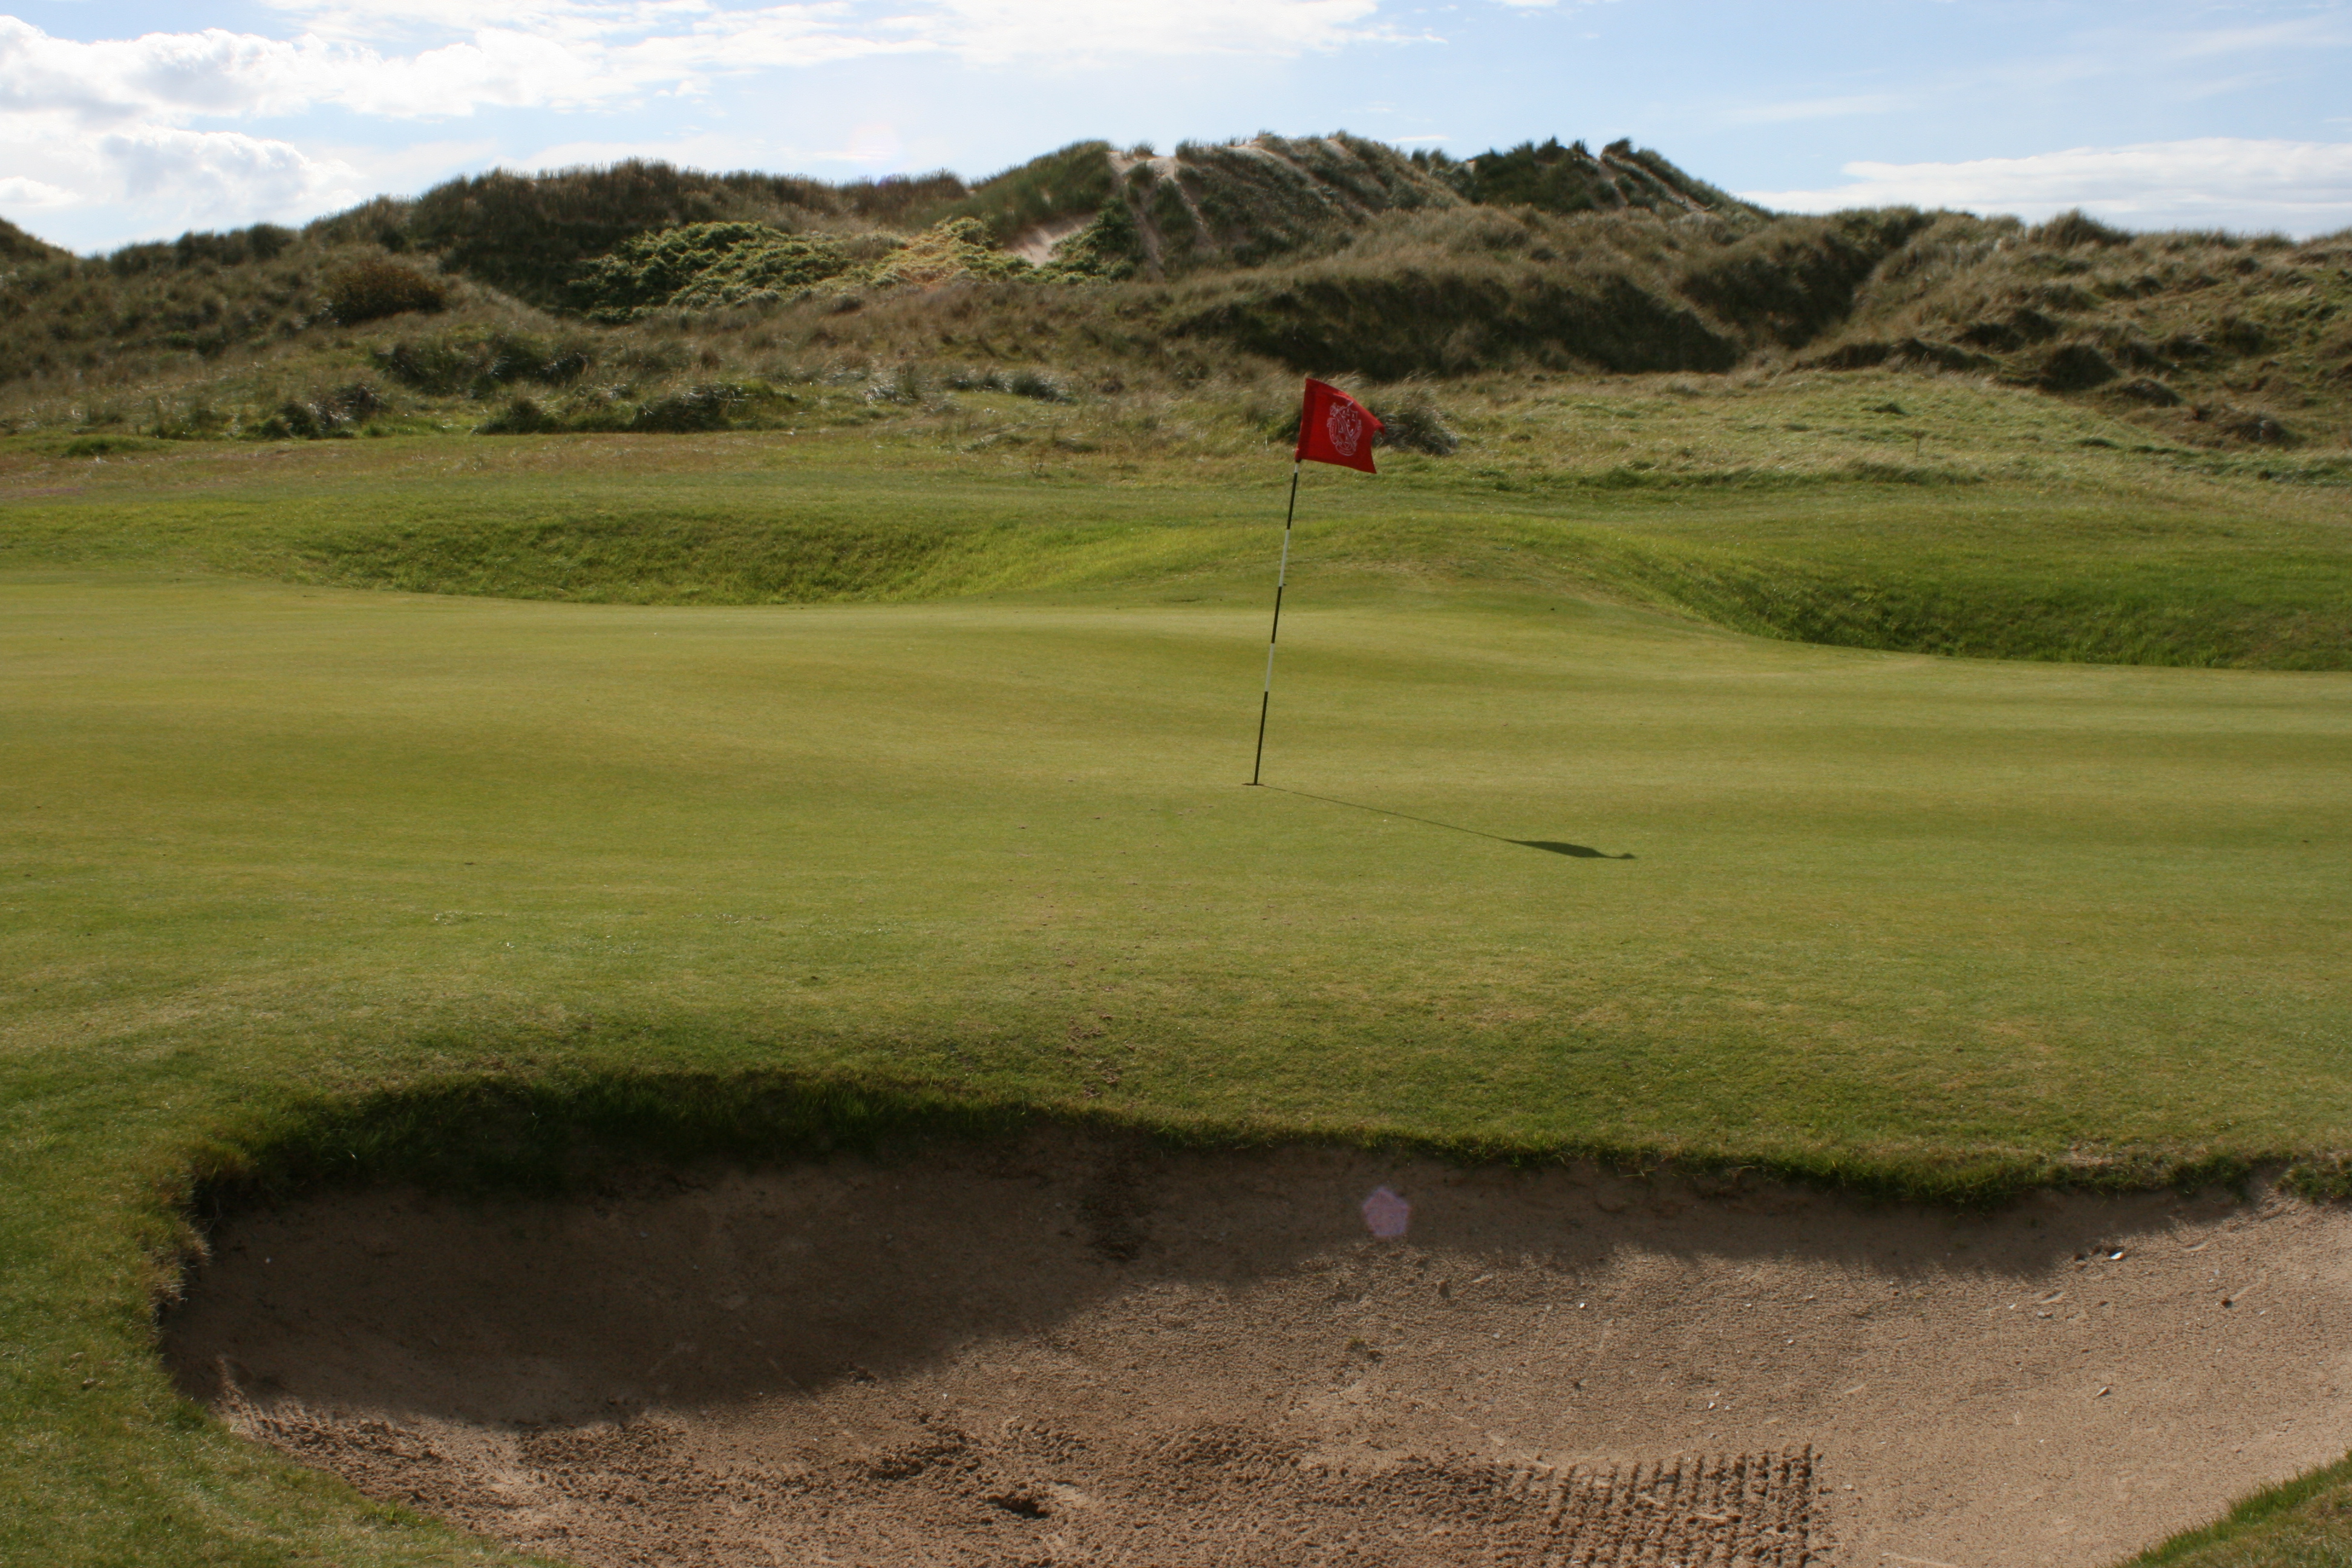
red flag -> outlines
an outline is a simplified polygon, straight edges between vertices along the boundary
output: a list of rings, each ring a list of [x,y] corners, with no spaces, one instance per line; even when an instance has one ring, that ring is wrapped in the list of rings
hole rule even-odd
[[[1384,426],[1360,405],[1339,389],[1309,377],[1305,384],[1305,399],[1295,458],[1350,468],[1369,473],[1376,472],[1371,454],[1372,439]]]

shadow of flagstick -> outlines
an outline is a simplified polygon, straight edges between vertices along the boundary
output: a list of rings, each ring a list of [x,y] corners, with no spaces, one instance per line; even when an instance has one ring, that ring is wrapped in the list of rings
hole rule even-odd
[[[1325,804],[1329,804],[1389,817],[1395,817],[1490,840],[1573,858],[1625,860],[1636,858],[1633,854],[1610,855],[1590,847],[1559,841],[1517,839],[1411,814],[1312,794],[1278,785],[1263,784],[1259,787]]]

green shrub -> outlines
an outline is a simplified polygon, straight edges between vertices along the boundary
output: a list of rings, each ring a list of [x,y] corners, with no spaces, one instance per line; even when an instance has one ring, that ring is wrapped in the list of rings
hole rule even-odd
[[[100,458],[121,453],[156,449],[156,442],[134,437],[110,436],[81,436],[68,441],[61,450],[61,455],[69,458]]]
[[[383,258],[366,258],[337,269],[329,279],[326,292],[327,303],[338,323],[351,325],[403,313],[438,311],[446,306],[449,291],[446,285],[406,265]]]
[[[534,434],[560,430],[564,426],[530,397],[517,397],[493,416],[476,427],[476,433],[484,435]]]
[[[820,286],[853,273],[861,253],[877,247],[872,240],[861,246],[820,236],[807,237],[776,235],[768,239],[732,247],[698,274],[688,280],[662,305],[683,311],[702,312],[767,303],[802,296]]]
[[[993,368],[981,371],[961,369],[950,372],[943,378],[944,384],[952,390],[1001,392],[1050,403],[1075,402],[1075,395],[1066,383],[1046,373],[1030,367],[1008,372]],[[911,384],[912,371],[903,366],[898,374]],[[918,395],[912,395],[889,398],[893,401],[918,401]]]
[[[350,436],[352,426],[383,411],[388,406],[379,392],[366,382],[353,382],[306,400],[288,400],[249,432],[256,439],[315,439]]]
[[[1655,153],[1634,151],[1627,142],[1613,143],[1596,158],[1580,140],[1564,148],[1554,137],[1539,146],[1528,142],[1507,151],[1490,151],[1456,164],[1419,158],[1415,161],[1446,177],[1469,199],[1481,204],[1527,205],[1558,214],[1650,208],[1673,213],[1710,211],[1760,215],[1761,211],[1688,175]]]
[[[1831,217],[1782,219],[1697,261],[1679,283],[1679,292],[1726,321],[1740,323],[1754,340],[1799,348],[1851,314],[1856,290],[1880,264],[1932,224],[1933,218],[1912,208],[1843,213]]]
[[[2044,358],[2035,380],[2043,390],[2061,392],[2084,391],[2115,380],[2118,374],[2114,365],[2095,347],[2082,342],[2061,346]]]
[[[961,216],[942,222],[902,242],[880,236],[846,237],[788,234],[765,225],[728,223],[690,226],[635,238],[583,269],[573,295],[598,320],[617,323],[664,310],[697,313],[789,300],[818,290],[928,286],[960,279],[1002,279],[1032,270],[1024,259],[995,249],[982,223]]]
[[[595,360],[593,351],[583,342],[551,342],[530,335],[483,328],[463,328],[427,339],[398,342],[372,349],[371,359],[383,373],[415,390],[433,395],[488,395],[498,388],[521,380],[560,385],[577,380]]]
[[[1075,143],[1008,170],[976,185],[968,195],[939,215],[940,218],[969,217],[979,221],[997,244],[1008,244],[1038,226],[1081,214],[1099,213],[1116,205],[1116,183],[1107,142],[1092,141]]]
[[[243,229],[220,232],[189,231],[173,241],[133,244],[109,254],[104,266],[116,276],[133,276],[153,272],[182,271],[203,267],[226,268],[272,261],[291,246],[297,237],[293,231],[278,226],[260,223]]]
[[[762,387],[730,383],[698,384],[677,393],[652,398],[632,409],[607,397],[592,395],[561,413],[527,395],[516,397],[475,428],[478,435],[538,434],[562,431],[620,431],[633,433],[694,433],[730,428],[767,391]]]
[[[1013,395],[1049,403],[1063,403],[1074,400],[1066,386],[1053,377],[1036,370],[1024,368],[1012,373],[1004,381],[1004,389]]]
[[[765,223],[716,222],[678,226],[630,239],[608,255],[583,265],[571,289],[573,301],[594,319],[618,322],[651,310],[669,307],[680,294],[693,290],[701,308],[735,303],[760,293],[777,295],[803,289],[848,269],[851,258],[836,240],[791,236]]]
[[[1619,372],[1727,369],[1740,360],[1745,346],[1711,320],[1629,272],[1586,274],[1535,262],[1507,264],[1433,257],[1412,267],[1362,265],[1344,257],[1313,268],[1292,270],[1257,285],[1227,289],[1179,319],[1179,331],[1224,341],[1308,373],[1351,371],[1389,381],[1426,374],[1449,374],[1516,364],[1562,367],[1582,363]]]
[[[2087,246],[2106,247],[2130,245],[2136,237],[2130,233],[2099,222],[2075,207],[2030,230],[2027,237],[2030,243],[2061,250]]]
[[[688,433],[728,428],[751,400],[750,389],[736,384],[714,383],[695,385],[679,394],[647,401],[625,427],[633,432]]]
[[[985,226],[975,218],[949,218],[913,237],[870,265],[857,268],[846,279],[859,288],[875,289],[908,286],[929,286],[958,279],[1002,280],[1034,271],[1027,260],[996,248]]]
[[[1146,252],[1134,216],[1124,198],[1110,200],[1087,226],[1063,242],[1039,274],[1043,278],[1123,279],[1134,277],[1147,261]]]
[[[769,221],[807,203],[828,203],[827,188],[814,181],[755,174],[711,175],[656,162],[630,160],[603,168],[576,168],[528,176],[503,170],[446,183],[419,197],[408,219],[412,243],[443,251],[446,265],[538,305],[562,304],[581,263],[643,233],[725,220]]]
[[[1374,444],[1440,457],[1451,456],[1458,450],[1461,437],[1447,425],[1440,409],[1425,388],[1413,387],[1391,395],[1369,399],[1366,405],[1382,427]]]
[[[920,374],[913,364],[900,364],[889,376],[875,383],[866,392],[866,400],[870,404],[890,404],[911,405],[921,402],[924,393]],[[992,384],[994,379],[992,375],[989,379]]]
[[[504,171],[447,182],[418,197],[405,218],[410,245],[443,251],[445,265],[543,308],[566,304],[583,265],[640,236],[715,223],[747,223],[794,231],[824,219],[890,224],[925,220],[969,195],[962,183],[948,173],[832,184],[804,177],[745,172],[716,174],[653,161],[629,160],[608,166],[575,168],[530,175]]]

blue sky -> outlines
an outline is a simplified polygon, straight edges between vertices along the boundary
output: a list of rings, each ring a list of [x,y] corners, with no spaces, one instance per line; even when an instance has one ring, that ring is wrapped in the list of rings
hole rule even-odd
[[[78,250],[263,219],[289,222],[495,165],[541,167],[646,154],[705,167],[793,171],[834,178],[949,168],[975,178],[1083,137],[1132,143],[1340,130],[1465,154],[1532,138],[1634,139],[1710,181],[1778,206],[1808,210],[1897,201],[2041,216],[2075,205],[2131,226],[2231,226],[2311,234],[2352,226],[2352,0],[827,0],[775,5],[707,0],[23,0],[0,17],[0,216]]]

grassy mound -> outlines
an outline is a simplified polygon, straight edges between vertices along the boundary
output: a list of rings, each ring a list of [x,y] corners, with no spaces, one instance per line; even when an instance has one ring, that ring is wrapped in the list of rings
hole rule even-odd
[[[762,225],[706,224],[665,230],[628,242],[586,268],[572,289],[593,320],[623,321],[658,310],[709,311],[829,295],[836,298],[848,290],[938,285],[961,279],[1000,279],[1029,271],[1029,263],[993,248],[977,218],[950,218],[899,243],[877,236],[853,240],[793,236]]]
[[[331,237],[357,229],[354,237],[439,254],[450,268],[538,305],[561,304],[582,266],[642,235],[715,222],[756,222],[790,229],[825,221],[855,227],[892,222],[963,196],[964,185],[950,174],[832,184],[806,178],[744,173],[715,174],[630,159],[606,168],[578,168],[530,177],[503,171],[447,182],[410,203],[386,202],[314,226],[314,231]]]
[[[632,163],[534,177],[499,174],[354,209],[295,233],[266,225],[86,258],[33,252],[0,285],[0,430],[207,437],[436,427],[710,429],[713,420],[641,409],[733,387],[952,363],[1174,395],[1284,371],[1391,380],[1495,374],[1892,369],[1994,379],[2126,420],[2142,441],[2223,451],[2334,451],[2352,430],[2352,348],[2345,236],[2304,242],[2214,234],[2123,235],[2076,216],[2028,229],[2013,220],[1895,210],[1802,217],[1758,213],[1644,151],[1530,145],[1456,163],[1354,137],[1261,137],[1165,154],[1080,142],[971,187],[950,176],[843,184]],[[540,378],[523,360],[412,378],[362,419],[291,418],[289,405],[327,408],[372,365],[427,364],[489,339],[561,344],[568,407],[493,412],[505,385]],[[733,408],[720,423],[798,422],[797,408]]]
[[[903,365],[887,380],[769,386],[693,383],[661,397],[617,400],[555,340],[490,335],[379,360],[414,381],[531,374],[504,385],[528,394],[488,423],[509,441],[359,441],[292,465],[268,449],[81,437],[26,443],[26,484],[53,493],[16,501],[2,559],[26,564],[137,560],[403,591],[614,603],[736,604],[920,600],[1079,592],[1255,594],[1293,404],[1288,385],[1244,386],[1185,401],[1093,394],[1038,374]],[[1812,374],[1753,384],[1530,383],[1438,406],[1423,389],[1380,405],[1417,408],[1438,456],[1391,447],[1376,482],[1311,485],[1297,543],[1301,564],[1359,584],[1403,580],[1633,602],[1743,632],[1811,643],[1983,658],[2289,669],[2341,668],[2352,656],[2352,567],[2338,514],[2352,470],[2327,458],[2233,459],[2132,440],[2132,427],[2086,410],[2057,425],[2037,395],[1880,374],[1871,380]],[[578,428],[702,433],[667,454],[628,438],[528,434]],[[321,395],[294,411],[322,421],[356,407],[364,387]],[[791,420],[800,435],[730,430]]]
[[[1539,146],[1530,142],[1507,151],[1494,151],[1454,163],[1440,153],[1416,153],[1415,163],[1436,170],[1472,200],[1485,205],[1528,206],[1555,213],[1642,209],[1676,214],[1714,213],[1766,216],[1765,211],[1694,178],[1652,150],[1633,148],[1629,141],[1619,141],[1593,155],[1581,141],[1563,148],[1554,137]]]
[[[2205,445],[2289,443],[2315,434],[2303,410],[2326,407],[2352,389],[2352,336],[2338,324],[2352,307],[2352,236],[2294,244],[2280,238],[2210,233],[2122,234],[2073,215],[2037,227],[1947,213],[1911,237],[1856,291],[1850,316],[1821,351],[1824,361],[1851,366],[1902,360],[1969,366],[2055,393],[2095,393],[2115,408],[2139,408],[2176,438]]]
[[[14,261],[40,261],[58,258],[65,254],[60,248],[40,240],[12,223],[0,218],[0,259]]]

